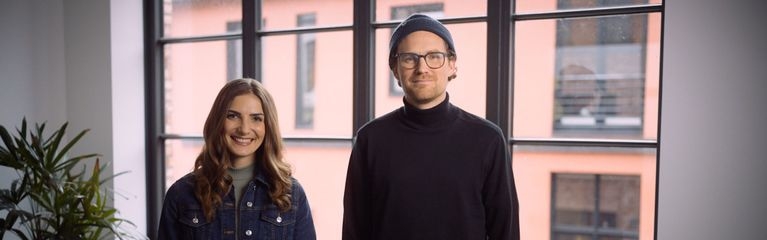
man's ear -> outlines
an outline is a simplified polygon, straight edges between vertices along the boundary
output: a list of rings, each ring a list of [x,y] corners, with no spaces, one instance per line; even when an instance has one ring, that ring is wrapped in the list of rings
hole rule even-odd
[[[448,76],[449,76],[449,80],[450,80],[454,79],[457,75],[456,59],[454,58],[452,58],[448,60],[448,65],[450,73]]]

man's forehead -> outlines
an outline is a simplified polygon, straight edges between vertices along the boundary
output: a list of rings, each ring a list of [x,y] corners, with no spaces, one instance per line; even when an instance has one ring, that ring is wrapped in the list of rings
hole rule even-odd
[[[428,51],[443,51],[447,50],[448,45],[441,37],[433,33],[426,31],[416,31],[405,36],[400,42],[397,48],[400,50],[412,48],[424,48],[425,45]]]

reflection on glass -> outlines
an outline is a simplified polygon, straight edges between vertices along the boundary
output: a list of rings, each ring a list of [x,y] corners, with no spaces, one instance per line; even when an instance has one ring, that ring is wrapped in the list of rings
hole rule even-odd
[[[655,195],[656,163],[656,151],[651,149],[608,147],[566,147],[544,146],[517,146],[512,146],[512,157],[514,176],[521,205],[520,209],[521,229],[525,229],[524,235],[532,239],[582,239],[581,236],[596,237],[617,237],[617,239],[634,239],[649,240],[653,238]]]
[[[352,35],[351,31],[334,32],[308,33],[293,35],[285,35],[265,37],[263,41],[262,81],[272,94],[279,110],[280,127],[284,137],[311,136],[352,137],[352,54]],[[300,15],[311,21],[309,15]]]
[[[563,10],[572,10],[609,7],[618,7],[637,6],[647,4],[658,4],[662,3],[662,0],[590,0],[552,0],[548,1],[532,0],[516,0],[515,11],[519,13],[536,12]]]
[[[463,0],[444,0],[430,1],[408,0],[376,0],[376,21],[387,21],[404,19],[411,14],[418,12],[420,13],[441,12],[441,17],[448,17],[485,16],[487,13],[487,1]]]
[[[353,25],[353,20],[352,16],[353,10],[353,0],[292,0],[288,1],[282,0],[261,0],[262,8],[262,21],[263,30],[287,29],[296,27],[296,15],[310,13],[315,14],[316,20],[313,26],[328,26]]]
[[[163,21],[164,37],[183,37],[205,35],[209,35],[224,34],[228,32],[227,23],[232,22],[241,22],[241,18],[242,8],[240,0],[163,0]]]
[[[613,16],[518,22],[516,29],[514,100],[514,137],[606,138],[611,139],[655,139],[657,130],[659,66],[659,41],[660,23],[657,14],[635,14]]]
[[[241,55],[237,54],[230,48],[235,48],[241,45],[241,40],[230,40],[228,41],[218,41],[191,43],[170,44],[165,46],[164,57],[164,101],[165,133],[198,136],[202,136],[202,127],[218,90],[224,85],[230,76],[235,76],[239,73],[231,73],[232,69],[242,69],[227,66],[241,63]]]
[[[486,57],[486,23],[467,23],[465,24],[452,24],[446,25],[454,40],[457,56],[457,77],[449,82],[447,89],[451,103],[471,113],[481,117],[485,117],[486,95]],[[376,29],[375,76],[375,116],[381,116],[403,106],[403,98],[402,89],[397,84],[388,65],[389,41],[392,29]]]

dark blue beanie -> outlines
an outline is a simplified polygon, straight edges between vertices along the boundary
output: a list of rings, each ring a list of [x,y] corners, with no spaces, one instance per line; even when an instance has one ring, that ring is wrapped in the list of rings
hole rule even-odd
[[[424,14],[417,13],[411,15],[396,27],[391,37],[390,42],[389,62],[391,67],[393,63],[395,53],[401,40],[411,33],[417,31],[428,31],[433,33],[444,39],[448,46],[448,49],[455,51],[455,49],[452,37],[450,33],[442,23]]]

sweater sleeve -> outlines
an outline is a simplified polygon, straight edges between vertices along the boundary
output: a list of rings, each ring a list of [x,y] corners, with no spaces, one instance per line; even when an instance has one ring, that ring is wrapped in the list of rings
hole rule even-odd
[[[485,183],[482,191],[486,217],[486,231],[490,240],[519,240],[518,206],[516,190],[513,178],[513,174],[508,147],[501,134],[495,144],[490,144],[489,154],[490,158],[486,170]]]
[[[352,150],[347,171],[346,182],[343,202],[344,206],[342,234],[342,239],[347,240],[371,239],[371,214],[369,184],[369,177],[367,171],[367,143],[358,135]]]

